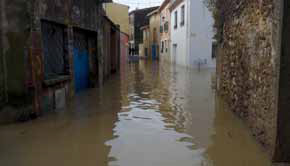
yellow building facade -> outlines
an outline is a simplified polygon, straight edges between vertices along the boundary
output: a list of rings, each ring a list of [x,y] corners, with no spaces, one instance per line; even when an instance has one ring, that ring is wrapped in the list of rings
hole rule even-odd
[[[105,3],[103,6],[105,11],[110,20],[111,20],[116,24],[120,25],[120,28],[121,32],[128,34],[129,34],[129,6],[123,5],[124,4],[114,3]]]
[[[149,43],[150,47],[149,51],[151,55],[151,59],[154,60],[155,60],[159,59],[160,45],[160,16],[159,9],[156,10],[148,14],[147,17],[149,17]]]

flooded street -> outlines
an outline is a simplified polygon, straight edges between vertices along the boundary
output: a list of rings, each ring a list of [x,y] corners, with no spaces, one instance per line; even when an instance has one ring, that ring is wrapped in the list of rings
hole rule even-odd
[[[241,121],[225,109],[212,88],[213,70],[203,70],[199,71],[165,65],[161,65],[157,63],[141,62],[137,64],[131,64],[123,67],[120,73],[107,82],[102,89],[92,89],[77,96],[68,108],[27,123],[0,126],[0,166],[81,166],[202,166],[271,166],[270,162],[265,154],[260,148]]]

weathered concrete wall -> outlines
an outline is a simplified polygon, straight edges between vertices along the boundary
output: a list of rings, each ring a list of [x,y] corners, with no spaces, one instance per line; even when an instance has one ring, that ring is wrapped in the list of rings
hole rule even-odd
[[[2,21],[1,19],[3,30],[3,35],[1,35],[3,43],[3,49],[4,55],[6,59],[7,73],[7,81],[9,98],[20,97],[24,96],[25,92],[25,71],[25,51],[28,45],[29,32],[29,28],[30,18],[28,13],[29,9],[29,5],[27,1],[23,0],[2,0],[3,7],[2,14]]]
[[[110,42],[111,44],[111,24],[109,20],[105,18],[103,20],[103,31],[104,37],[102,43],[103,41],[104,51],[104,75],[104,79],[107,79],[109,77],[111,69],[110,61],[111,61],[110,57],[111,53]]]
[[[78,0],[41,0],[37,2],[38,19],[44,19],[64,24],[72,24],[81,28],[88,29],[95,31],[97,30],[97,25],[98,25],[97,21],[98,19],[99,21],[97,9],[98,11],[97,2],[93,0],[80,1]]]
[[[225,96],[226,100],[232,111],[242,117],[251,129],[254,135],[259,141],[269,152],[273,156],[275,152],[277,127],[277,104],[279,72],[278,67],[279,67],[280,47],[279,43],[280,39],[281,19],[281,2],[270,0],[263,0],[257,1],[245,0],[237,3],[233,11],[226,20],[224,26],[223,42],[219,59],[220,64],[218,66],[222,69],[217,69],[221,73],[219,82],[222,94]]]
[[[80,0],[3,0],[1,3],[1,22],[0,20],[1,33],[0,38],[1,44],[0,69],[0,95],[1,93],[0,101],[3,97],[2,92],[3,87],[2,74],[3,70],[2,57],[6,57],[7,71],[8,98],[10,102],[24,102],[23,97],[27,98],[26,104],[33,106],[34,113],[43,110],[45,106],[45,98],[50,98],[51,96],[56,99],[64,95],[58,91],[61,90],[68,94],[68,96],[73,96],[74,87],[73,56],[73,29],[78,28],[94,33],[96,42],[92,42],[97,46],[90,46],[94,51],[95,47],[97,51],[91,54],[93,56],[98,56],[98,70],[100,78],[94,81],[99,81],[99,85],[102,85],[103,77],[102,71],[103,65],[103,46],[99,41],[103,39],[101,28],[102,24],[100,23],[101,17],[104,13],[101,12],[101,4],[94,0],[78,1]],[[64,40],[65,54],[68,54],[69,62],[69,75],[70,79],[59,84],[47,87],[43,86],[47,80],[44,80],[43,48],[41,25],[42,20],[44,20],[64,26],[65,39]]]

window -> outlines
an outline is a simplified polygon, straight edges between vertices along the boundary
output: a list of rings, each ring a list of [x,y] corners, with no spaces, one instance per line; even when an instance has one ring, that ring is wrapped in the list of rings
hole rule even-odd
[[[179,12],[175,11],[174,16],[174,29],[177,29],[177,26],[178,22],[177,24],[178,20],[178,13]]]
[[[161,46],[161,53],[165,52],[164,51],[164,41],[162,41]]]
[[[212,59],[216,58],[218,46],[216,42],[213,42],[212,45]]]
[[[164,27],[164,32],[168,32],[169,26],[168,22],[165,22]]]
[[[184,4],[181,8],[181,20],[180,25],[183,26],[184,26],[185,22],[185,8]]]
[[[166,39],[165,41],[165,51],[167,54],[168,50],[168,44]]]
[[[160,29],[160,33],[163,33],[163,26],[161,24]]]
[[[68,75],[69,75],[69,68],[70,70],[69,61],[69,57],[68,55],[66,41],[67,37],[65,31],[65,27],[61,25],[46,21],[42,21],[41,23],[42,39],[44,52],[43,56],[44,64],[44,72],[45,80],[57,79],[59,76]],[[86,48],[87,41],[83,38],[78,36],[80,38],[77,38],[79,42],[80,43],[74,42],[77,48]]]
[[[157,31],[155,27],[153,30],[153,43],[157,43]]]

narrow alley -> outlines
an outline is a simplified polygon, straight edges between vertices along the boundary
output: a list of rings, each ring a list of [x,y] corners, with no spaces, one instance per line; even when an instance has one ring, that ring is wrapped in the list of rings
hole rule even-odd
[[[290,166],[290,46],[290,0],[0,0],[0,166]]]
[[[2,166],[32,166],[36,165],[47,166],[78,166],[82,165],[113,166],[231,166],[244,166],[248,165],[257,166],[270,166],[271,162],[239,118],[223,107],[221,99],[217,97],[212,85],[214,70],[208,69],[202,69],[201,71],[168,65],[161,65],[156,62],[141,61],[138,63],[122,65],[120,74],[111,77],[102,88],[88,90],[78,94],[65,110],[59,110],[54,113],[23,124],[15,124],[0,126],[0,160]]]

